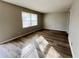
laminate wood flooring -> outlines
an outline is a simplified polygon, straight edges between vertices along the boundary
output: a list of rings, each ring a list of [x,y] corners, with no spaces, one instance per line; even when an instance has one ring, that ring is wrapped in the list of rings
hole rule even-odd
[[[27,45],[31,43],[34,39],[38,39],[40,36],[44,38],[49,44],[47,45],[47,49],[46,47],[43,53],[45,53],[47,59],[48,58],[71,58],[72,56],[69,44],[68,40],[68,36],[67,33],[59,31],[51,30],[41,30],[36,32],[35,32],[20,38],[10,41],[1,45],[0,46],[0,58],[20,58],[21,57],[22,49]]]

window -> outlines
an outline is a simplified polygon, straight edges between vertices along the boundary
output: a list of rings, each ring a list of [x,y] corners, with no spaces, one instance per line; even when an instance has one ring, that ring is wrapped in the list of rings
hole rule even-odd
[[[31,14],[31,18],[32,26],[38,25],[37,24],[37,14]]]
[[[38,18],[38,16],[39,15],[30,13],[24,12],[22,12],[22,20],[23,28],[31,27],[32,26],[36,26],[38,21],[37,22]]]

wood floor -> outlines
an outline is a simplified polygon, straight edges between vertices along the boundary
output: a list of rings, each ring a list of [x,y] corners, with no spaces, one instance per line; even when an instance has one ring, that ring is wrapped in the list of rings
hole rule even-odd
[[[49,44],[43,53],[47,54],[46,55],[46,58],[49,58],[47,57],[52,58],[71,58],[72,56],[70,49],[69,42],[68,41],[68,37],[67,33],[58,31],[50,30],[40,30],[40,31],[30,34],[20,38],[14,40],[1,45],[0,46],[0,58],[20,58],[21,54],[23,48],[30,43],[35,39],[37,39],[41,36],[46,40],[47,40]],[[49,55],[52,54],[54,55]]]

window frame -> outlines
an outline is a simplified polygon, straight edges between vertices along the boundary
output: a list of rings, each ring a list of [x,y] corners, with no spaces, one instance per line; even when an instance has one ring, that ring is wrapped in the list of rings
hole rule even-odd
[[[34,13],[31,13],[23,11],[21,12],[22,22],[22,28],[27,28],[31,27],[38,26],[38,14]],[[27,13],[26,14],[28,13],[30,17],[30,21],[29,19],[30,23],[28,27],[27,24],[25,27],[24,24],[23,13]],[[32,20],[33,22],[32,17],[33,14],[37,15],[36,16],[36,25],[31,25],[33,24]]]

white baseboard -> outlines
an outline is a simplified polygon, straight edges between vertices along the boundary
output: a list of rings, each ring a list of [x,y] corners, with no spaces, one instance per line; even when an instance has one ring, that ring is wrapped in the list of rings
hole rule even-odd
[[[40,30],[42,29],[36,29],[38,30],[34,30],[29,32],[16,37],[12,38],[2,42],[0,42],[0,46],[2,44],[10,41],[18,38],[29,34]]]
[[[73,48],[72,47],[72,43],[69,37],[68,38],[69,43],[70,47],[70,48],[72,55],[72,57],[74,57]]]

